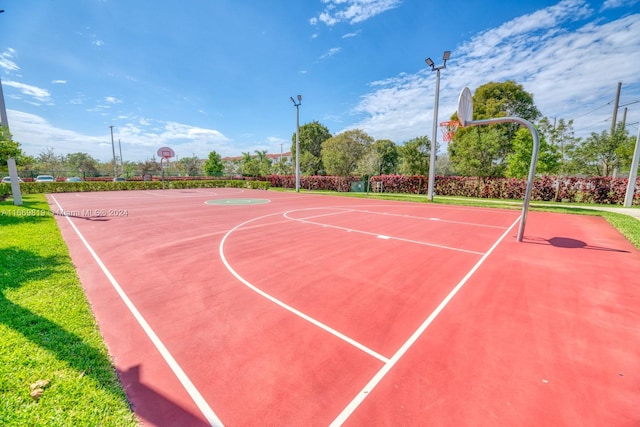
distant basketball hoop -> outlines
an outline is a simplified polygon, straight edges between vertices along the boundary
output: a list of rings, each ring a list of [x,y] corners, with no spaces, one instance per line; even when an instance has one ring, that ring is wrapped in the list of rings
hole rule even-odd
[[[160,164],[162,172],[162,177],[161,175],[162,183],[162,188],[164,191],[165,187],[164,172],[163,160],[167,161],[171,158],[175,157],[175,153],[174,152],[171,148],[167,147],[162,147],[157,150],[157,155],[161,157]]]
[[[171,148],[167,147],[162,147],[158,149],[157,154],[160,157],[166,160],[175,157],[175,153]]]
[[[450,142],[452,139],[460,124],[458,121],[452,120],[450,121],[446,121],[439,123],[439,125],[443,135],[443,142]]]

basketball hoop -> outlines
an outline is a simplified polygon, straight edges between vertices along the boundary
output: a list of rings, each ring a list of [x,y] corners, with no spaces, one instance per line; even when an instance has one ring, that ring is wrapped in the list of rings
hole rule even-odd
[[[162,147],[157,151],[157,155],[163,159],[168,160],[171,158],[175,157],[175,152],[169,147]]]
[[[450,121],[445,121],[440,123],[439,125],[443,134],[443,142],[450,142],[454,135],[460,124],[458,121],[452,120]]]

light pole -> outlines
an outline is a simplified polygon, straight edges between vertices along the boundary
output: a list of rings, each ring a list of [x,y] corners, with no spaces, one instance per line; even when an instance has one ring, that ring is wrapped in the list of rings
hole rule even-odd
[[[111,135],[112,149],[113,153],[114,173],[114,179],[117,178],[118,174],[117,173],[117,164],[116,160],[115,147],[113,135],[113,125],[110,126]]]
[[[428,58],[424,61],[431,67],[432,71],[436,71],[436,79],[435,100],[432,133],[432,137],[430,155],[430,163],[428,185],[428,197],[429,201],[433,201],[434,195],[435,167],[437,144],[438,116],[439,95],[440,75],[440,70],[446,68],[446,63],[450,56],[450,51],[445,51],[443,55],[444,64],[436,67],[431,58]]]
[[[302,95],[297,95],[297,103],[292,96],[290,98],[296,108],[296,147],[295,172],[296,188],[296,192],[299,192],[300,188],[300,158],[299,135],[299,107],[301,104]]]
[[[121,173],[124,177],[124,168],[122,154],[121,142],[119,138],[118,143],[119,141],[119,149],[120,159]]]

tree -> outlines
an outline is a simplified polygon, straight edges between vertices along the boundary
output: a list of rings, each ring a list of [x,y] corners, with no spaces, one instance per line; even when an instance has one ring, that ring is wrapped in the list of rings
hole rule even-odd
[[[46,150],[40,153],[36,159],[36,167],[41,173],[45,173],[50,174],[57,177],[61,174],[63,167],[64,156],[55,154],[53,148],[47,148]]]
[[[183,157],[179,159],[179,160],[175,162],[177,168],[180,173],[189,176],[196,176],[200,175],[201,171],[200,166],[200,161],[197,156],[193,155],[195,156],[189,157]]]
[[[254,157],[248,152],[242,152],[241,169],[243,176],[248,176],[257,177],[259,174],[259,170],[260,168],[258,163]]]
[[[397,172],[399,154],[397,145],[392,140],[376,140],[373,145],[373,149],[375,152],[378,159],[379,167],[377,171],[378,174],[389,174]]]
[[[387,140],[378,140],[371,144],[359,162],[357,171],[363,175],[377,175],[394,173],[397,169],[398,157],[398,150],[396,145],[393,141]]]
[[[467,176],[494,177],[499,177],[504,176],[506,165],[502,159],[501,148],[502,132],[494,126],[489,126],[483,129],[481,126],[471,127],[472,128],[458,130],[453,140],[449,143],[448,150],[450,159],[453,167],[457,174]]]
[[[522,128],[516,133],[513,143],[514,147],[514,151],[507,156],[507,166],[506,177],[524,178],[528,176],[533,149],[533,139],[531,133],[528,129]],[[536,172],[540,174],[554,174],[560,169],[560,155],[555,146],[547,143],[546,138],[540,137],[540,147],[536,169]]]
[[[322,146],[323,142],[333,137],[326,127],[317,121],[305,124],[300,127],[299,137],[300,147],[300,165],[301,173],[307,175],[316,175],[323,171]],[[295,145],[296,139],[295,131],[292,137],[292,145],[291,152],[294,159],[296,154],[296,149]]]
[[[271,174],[271,160],[267,156],[267,150],[255,150],[256,155],[255,158],[257,164],[258,170],[258,176],[264,176]]]
[[[373,142],[373,138],[368,135],[362,130],[356,129],[344,132],[323,142],[321,153],[323,163],[326,169],[327,174],[332,175],[345,177],[350,175],[355,171],[359,161]]]
[[[152,158],[143,162],[138,162],[138,167],[142,175],[158,173],[161,171],[159,162],[155,159],[155,155]]]
[[[209,153],[207,161],[205,162],[204,169],[206,176],[222,176],[224,171],[224,166],[220,155],[215,151]]]
[[[573,119],[566,122],[564,119],[554,120],[553,125],[547,117],[543,117],[537,124],[537,128],[541,135],[541,139],[544,138],[550,145],[555,148],[559,156],[559,161],[558,174],[565,175],[569,174],[568,163],[568,153],[573,150],[581,139],[574,137],[573,124]]]
[[[521,125],[514,123],[505,123],[486,126],[477,126],[459,129],[454,136],[449,146],[449,153],[452,166],[459,173],[481,176],[503,176],[507,168],[505,163],[507,156],[514,152],[512,142]],[[539,117],[540,113],[533,101],[533,96],[524,90],[522,86],[513,81],[509,80],[502,83],[491,82],[479,87],[473,96],[474,110],[474,120],[514,116],[533,122]]]
[[[65,168],[68,174],[71,173],[74,175],[94,177],[94,176],[98,176],[97,160],[88,154],[86,153],[79,152],[75,153],[67,154],[65,161]]]
[[[620,166],[625,164],[625,154],[630,138],[628,138],[627,133],[621,122],[611,136],[606,130],[599,134],[594,132],[581,143],[575,146],[569,153],[571,159],[570,166],[571,170],[577,173],[598,176],[608,176],[613,174]]]
[[[406,175],[427,175],[429,171],[429,165],[431,144],[430,139],[426,136],[421,136],[405,142],[399,149],[400,173]]]
[[[22,165],[31,158],[25,155],[20,147],[20,143],[13,141],[13,138],[7,126],[0,126],[0,167],[4,168],[7,167],[7,159],[12,158],[15,160],[17,165]]]

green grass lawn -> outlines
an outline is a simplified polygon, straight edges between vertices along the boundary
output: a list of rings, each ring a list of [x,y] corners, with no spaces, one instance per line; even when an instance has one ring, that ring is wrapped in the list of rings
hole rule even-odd
[[[10,200],[0,203],[0,426],[136,426],[137,422],[129,406],[105,347],[63,240],[43,195],[23,195],[23,206],[15,207]],[[599,215],[606,219],[640,249],[640,221],[629,216],[589,209],[569,207],[560,204],[539,206],[534,203],[531,208],[565,213]],[[459,204],[519,209],[518,202],[512,202],[436,197],[435,203]],[[427,202],[426,196],[392,194],[332,193],[325,194],[421,202]],[[37,399],[31,397],[31,385],[40,380],[49,380],[48,384],[40,389],[41,396]]]
[[[43,195],[23,195],[23,206],[15,206],[10,202],[0,202],[0,426],[137,426],[137,421],[131,410],[110,359],[58,228]],[[32,389],[32,384],[46,379],[49,384]],[[40,398],[31,397],[32,391]]]

